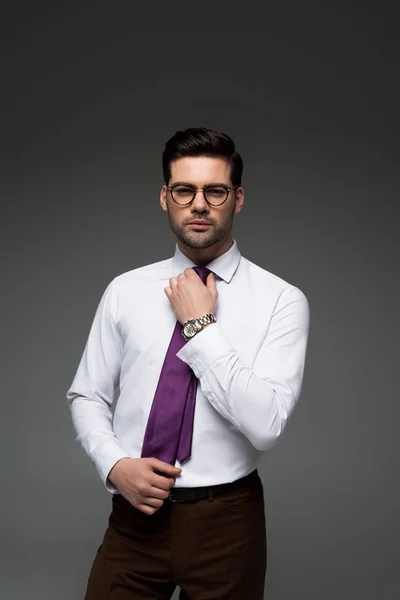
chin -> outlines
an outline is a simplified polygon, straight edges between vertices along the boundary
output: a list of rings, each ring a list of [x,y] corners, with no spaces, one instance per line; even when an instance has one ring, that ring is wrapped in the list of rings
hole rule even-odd
[[[194,239],[188,238],[185,236],[178,238],[187,246],[196,249],[207,248],[215,244],[216,240],[208,238],[200,239]]]
[[[179,228],[170,220],[170,226],[172,231],[179,240],[189,248],[196,249],[204,249],[215,245],[223,240],[231,229],[213,228],[213,231],[207,234],[204,232],[191,233],[189,236],[183,227]]]

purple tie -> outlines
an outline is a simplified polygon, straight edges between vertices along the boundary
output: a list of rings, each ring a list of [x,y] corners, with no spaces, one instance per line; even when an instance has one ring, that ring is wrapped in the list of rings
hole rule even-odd
[[[190,367],[175,354],[187,343],[182,335],[182,325],[177,321],[166,355],[153,401],[145,433],[141,457],[154,457],[174,465],[177,458],[181,464],[190,457],[191,451],[195,405],[198,380]],[[193,267],[205,285],[207,276],[211,271],[205,267]]]

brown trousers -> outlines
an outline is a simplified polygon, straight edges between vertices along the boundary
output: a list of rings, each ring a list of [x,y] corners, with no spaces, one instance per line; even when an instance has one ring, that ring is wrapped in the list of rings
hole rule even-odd
[[[150,516],[135,508],[120,494],[113,495],[108,527],[95,557],[89,577],[85,600],[165,600],[170,599],[177,585],[181,588],[179,600],[263,600],[267,557],[263,485],[256,470],[254,476],[238,489],[194,502],[172,503],[166,500],[160,509]]]

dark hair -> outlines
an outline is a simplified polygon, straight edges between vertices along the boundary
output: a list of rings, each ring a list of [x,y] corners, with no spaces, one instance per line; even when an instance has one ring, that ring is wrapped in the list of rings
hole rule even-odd
[[[233,186],[240,186],[243,170],[243,161],[239,153],[236,151],[234,142],[232,138],[226,134],[211,129],[201,128],[190,128],[185,130],[176,132],[166,143],[164,151],[162,155],[162,162],[163,174],[166,185],[168,185],[171,175],[171,162],[179,158],[187,156],[204,156],[225,158],[229,162],[231,169],[231,178]]]

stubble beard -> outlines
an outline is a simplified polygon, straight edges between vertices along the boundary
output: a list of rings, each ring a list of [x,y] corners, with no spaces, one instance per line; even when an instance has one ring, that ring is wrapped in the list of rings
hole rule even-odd
[[[198,249],[211,247],[221,241],[231,232],[233,224],[233,211],[230,217],[226,222],[218,224],[212,224],[209,230],[200,231],[188,230],[186,226],[176,223],[168,212],[169,223],[172,231],[178,239],[188,247]]]

